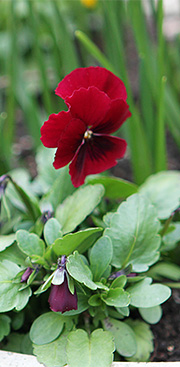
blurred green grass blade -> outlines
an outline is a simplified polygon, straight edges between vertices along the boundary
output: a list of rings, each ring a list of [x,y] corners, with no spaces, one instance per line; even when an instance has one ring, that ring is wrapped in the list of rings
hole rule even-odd
[[[71,34],[67,26],[67,22],[66,20],[61,13],[57,1],[52,1],[52,5],[54,17],[54,31],[56,35],[57,43],[59,44],[59,48],[62,60],[63,73],[63,76],[71,71],[76,68],[80,66],[75,45],[72,38],[71,39]]]
[[[42,54],[41,47],[39,40],[40,29],[39,20],[37,12],[35,12],[35,8],[34,3],[32,0],[28,1],[29,9],[29,17],[31,24],[31,29],[33,34],[34,40],[34,46],[35,58],[37,61],[38,66],[39,70],[39,74],[41,75],[42,91],[43,98],[44,102],[44,107],[48,114],[51,114],[53,111],[53,107],[51,98],[50,85],[49,87],[48,75],[45,64],[45,60]]]
[[[115,69],[105,56],[95,44],[90,40],[88,36],[81,31],[80,30],[76,30],[78,31],[75,31],[75,35],[79,41],[83,44],[86,49],[95,59],[99,61],[101,65],[109,70],[114,73],[117,74],[116,70]]]
[[[7,164],[10,168],[10,161],[12,152],[11,151],[12,144],[14,136],[15,126],[15,103],[14,90],[16,83],[17,78],[16,77],[17,53],[17,40],[16,33],[15,10],[15,5],[14,1],[10,1],[8,5],[10,6],[8,10],[9,16],[7,20],[8,24],[8,30],[10,38],[10,49],[7,62],[7,74],[9,78],[9,86],[7,87],[6,94],[7,95],[6,104],[7,118],[4,124],[3,129],[3,135],[2,144],[1,148]]]
[[[166,80],[166,77],[163,76],[164,70],[164,46],[163,23],[163,1],[159,0],[157,7],[157,29],[158,37],[157,60],[158,73],[157,82],[158,97],[157,112],[157,118],[155,132],[155,145],[156,143],[155,152],[155,170],[156,172],[167,169],[166,158],[166,142],[165,127],[164,116],[165,118],[164,110],[165,106],[164,105],[164,96]]]
[[[146,136],[148,136],[147,140],[151,151],[152,153],[154,150],[154,144],[155,144],[154,140],[155,122],[154,103],[149,85],[147,78],[145,65],[144,64],[144,57],[141,57],[139,63],[139,97],[140,105],[142,113],[142,117],[145,129]]]
[[[165,112],[164,105],[164,96],[166,80],[166,77],[162,77],[161,84],[159,92],[159,103],[158,110],[156,127],[155,134],[155,146],[156,144],[155,151],[155,170],[156,172],[167,169],[166,147],[166,145],[165,126],[164,119]]]

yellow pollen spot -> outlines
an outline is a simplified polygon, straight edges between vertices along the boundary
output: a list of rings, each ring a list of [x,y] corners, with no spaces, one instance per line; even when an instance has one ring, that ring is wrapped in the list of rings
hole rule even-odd
[[[97,0],[80,0],[82,4],[83,5],[88,8],[94,8],[96,6]]]
[[[92,136],[93,132],[91,130],[87,130],[84,134],[84,139],[90,139]]]

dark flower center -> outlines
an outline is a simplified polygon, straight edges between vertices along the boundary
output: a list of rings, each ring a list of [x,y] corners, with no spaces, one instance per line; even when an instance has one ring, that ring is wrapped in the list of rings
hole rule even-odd
[[[86,130],[86,132],[84,134],[84,139],[88,140],[92,138],[93,132],[90,130]]]

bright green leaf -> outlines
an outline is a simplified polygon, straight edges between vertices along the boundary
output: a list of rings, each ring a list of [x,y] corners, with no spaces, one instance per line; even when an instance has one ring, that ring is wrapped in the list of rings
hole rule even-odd
[[[156,207],[158,214],[159,219],[165,219],[169,217],[174,210],[180,205],[180,171],[164,171],[153,175],[148,178],[145,182],[140,188],[140,192],[146,195],[152,203]]]
[[[135,354],[137,349],[136,341],[134,333],[131,327],[129,326],[124,322],[111,318],[108,317],[102,321],[103,325],[103,327],[113,335],[117,352],[121,355],[127,357],[131,356]]]
[[[69,334],[68,338],[67,347],[67,358],[68,364],[72,367],[110,367],[112,362],[113,358],[112,354],[114,350],[114,346],[113,339],[110,333],[102,330],[103,329],[97,329],[91,334],[89,338],[87,333],[83,330],[79,329],[80,330],[73,331]]]
[[[62,237],[61,228],[61,226],[59,222],[54,218],[50,218],[46,223],[44,227],[44,238],[46,242],[47,245],[51,245],[57,238]]]
[[[92,281],[92,274],[90,268],[86,265],[84,263],[80,255],[76,252],[74,254],[69,256],[67,260],[66,267],[68,272],[73,278],[79,282],[84,284],[85,285],[89,288],[94,290],[97,289],[97,285]]]
[[[37,357],[38,361],[48,367],[61,367],[67,364],[66,349],[67,340],[67,336],[68,334],[66,332],[61,334],[59,338],[50,343],[42,345],[39,345],[33,344],[33,352]]]
[[[17,230],[16,237],[17,243],[21,251],[22,251],[26,254],[31,257],[31,256],[35,255],[39,256],[43,256],[45,247],[44,244],[44,243],[37,235],[33,233],[31,234],[28,232],[24,230],[19,230],[18,232]]]
[[[113,246],[113,255],[112,264],[116,267],[124,267],[132,263],[134,271],[146,271],[150,265],[157,261],[159,256],[160,236],[158,235],[159,227],[159,221],[157,220],[156,211],[145,196],[138,194],[134,194],[121,204],[120,205],[116,213],[111,217],[110,228],[105,229],[104,235],[108,236],[111,238]]]
[[[102,229],[100,228],[89,228],[78,232],[72,233],[66,235],[62,238],[56,240],[52,247],[53,251],[59,256],[64,255],[68,256],[69,255],[75,250],[77,250],[82,253],[86,251],[96,240],[100,235],[102,233]]]
[[[104,189],[102,185],[90,185],[77,189],[74,194],[68,197],[62,204],[58,206],[56,213],[56,217],[61,224],[63,233],[71,232],[91,213],[100,202],[104,193]]]
[[[105,190],[105,197],[107,197],[111,199],[115,199],[126,198],[131,195],[137,192],[138,189],[136,185],[130,182],[116,177],[102,176],[98,176],[91,175],[87,177],[86,182],[89,184],[101,184],[104,186]]]
[[[61,333],[64,326],[65,321],[64,317],[57,313],[52,312],[48,312],[48,313],[43,314],[36,319],[33,323],[30,330],[30,338],[32,342],[38,345],[42,345],[47,344],[51,342],[57,338],[60,334]]]
[[[125,307],[129,305],[130,301],[130,297],[128,293],[121,288],[114,288],[110,289],[106,296],[104,293],[101,297],[106,304],[110,306],[121,307]]]
[[[0,341],[2,341],[4,337],[8,335],[10,332],[10,327],[11,319],[6,315],[0,314]]]
[[[129,361],[136,362],[140,362],[149,361],[150,354],[153,350],[153,335],[150,329],[149,325],[144,322],[138,320],[134,320],[128,319],[127,324],[129,326],[133,329],[134,332],[137,345],[137,351],[133,357],[125,358]]]
[[[16,276],[21,270],[18,265],[15,264],[7,260],[5,260],[0,263],[0,312],[6,312],[11,310],[16,307],[16,310],[20,310],[25,307],[31,294],[31,289],[27,288],[21,291],[19,291],[20,287],[21,287],[21,283],[14,283],[13,281]]]
[[[16,238],[15,239],[15,234],[13,233],[14,234],[6,235],[1,235],[0,238],[0,252],[5,250],[5,249],[13,244]]]
[[[100,279],[103,274],[106,270],[112,259],[113,254],[113,250],[111,241],[109,237],[103,236],[95,243],[91,250],[90,255],[90,267],[93,274],[94,278],[95,281]]]
[[[151,324],[155,324],[158,323],[161,318],[162,314],[162,310],[161,306],[154,306],[156,307],[146,308],[139,308],[139,310],[140,314],[145,321]]]
[[[130,304],[136,307],[141,307],[146,308],[153,307],[159,305],[164,302],[169,298],[171,294],[171,290],[167,286],[160,284],[152,284],[151,286],[152,280],[151,278],[145,278],[145,279],[139,282],[134,284],[127,288],[127,291],[130,295],[131,299]]]

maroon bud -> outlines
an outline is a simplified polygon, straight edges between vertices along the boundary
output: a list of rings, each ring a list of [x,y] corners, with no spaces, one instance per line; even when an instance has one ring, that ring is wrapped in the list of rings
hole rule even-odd
[[[21,282],[27,282],[28,279],[31,274],[34,270],[35,269],[33,269],[29,267],[28,267],[23,274],[21,278]]]
[[[51,284],[51,289],[48,301],[50,305],[50,309],[55,312],[59,312],[63,313],[67,311],[74,310],[72,309],[77,310],[77,296],[76,291],[75,289],[74,294],[71,293],[68,287],[68,283],[66,273],[64,275],[64,282],[58,285]]]

